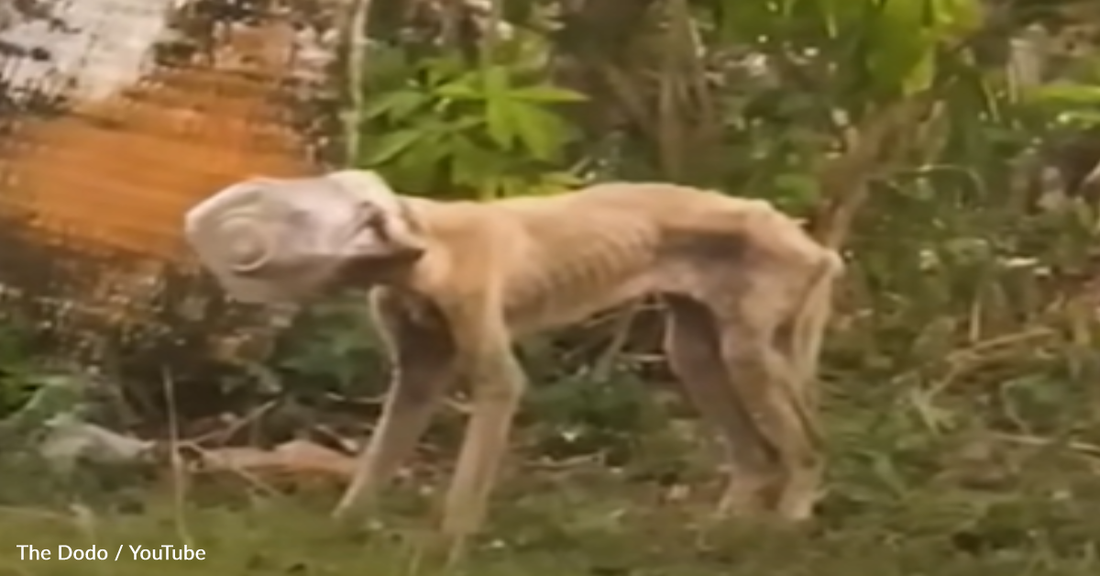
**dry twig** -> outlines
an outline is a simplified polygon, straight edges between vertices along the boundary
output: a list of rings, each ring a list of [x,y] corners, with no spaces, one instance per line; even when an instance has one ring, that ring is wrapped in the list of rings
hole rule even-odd
[[[185,513],[186,492],[184,467],[178,451],[179,440],[178,415],[175,400],[174,382],[169,372],[164,369],[162,380],[168,413],[169,425],[169,456],[171,464],[174,516],[178,536],[183,543],[189,546],[195,546],[186,524]]]

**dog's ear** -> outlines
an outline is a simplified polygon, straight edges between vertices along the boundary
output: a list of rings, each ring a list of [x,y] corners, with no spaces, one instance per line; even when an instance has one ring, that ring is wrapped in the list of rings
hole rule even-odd
[[[361,265],[369,264],[372,259],[381,263],[387,261],[405,261],[417,259],[427,249],[423,229],[412,210],[379,175],[370,171],[347,170],[330,173],[326,177],[355,199],[356,221],[358,229],[346,248],[348,256]]]

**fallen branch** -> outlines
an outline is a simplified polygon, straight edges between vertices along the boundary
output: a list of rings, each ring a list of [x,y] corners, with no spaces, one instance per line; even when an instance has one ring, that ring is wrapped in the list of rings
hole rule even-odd
[[[195,472],[231,471],[248,477],[258,485],[264,485],[255,476],[262,474],[273,474],[290,476],[303,475],[318,475],[346,481],[355,473],[355,459],[307,440],[294,440],[280,445],[273,450],[266,450],[250,447],[231,447],[208,450],[200,449],[202,467]]]
[[[1086,456],[1090,459],[1100,460],[1100,445],[1079,441],[1061,441],[1049,438],[1027,435],[1013,434],[1001,432],[993,432],[993,436],[1000,440],[1016,444],[1033,447],[1045,447],[1061,445],[1082,456]]]
[[[235,420],[223,429],[211,431],[194,438],[188,439],[188,442],[196,445],[205,442],[215,441],[217,443],[225,443],[227,439],[249,424],[255,421],[274,408],[276,404],[276,400],[270,400],[253,409],[240,418]]]

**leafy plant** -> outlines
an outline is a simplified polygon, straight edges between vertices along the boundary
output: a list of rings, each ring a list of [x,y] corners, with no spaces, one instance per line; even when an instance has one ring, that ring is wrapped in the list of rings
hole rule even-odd
[[[371,96],[361,116],[365,124],[362,154],[357,160],[359,166],[379,169],[403,189],[435,195],[446,189],[445,195],[473,195],[481,199],[554,192],[579,184],[579,177],[563,168],[565,149],[578,138],[576,130],[552,107],[584,100],[584,95],[544,82],[523,82],[509,66],[495,63],[468,69],[458,57],[429,58],[401,71],[407,79],[393,89]]]
[[[354,293],[315,304],[304,310],[277,343],[274,355],[275,366],[289,392],[306,397],[315,397],[326,392],[355,395],[364,393],[376,394],[382,391],[382,360],[377,339],[368,318],[364,294]]]

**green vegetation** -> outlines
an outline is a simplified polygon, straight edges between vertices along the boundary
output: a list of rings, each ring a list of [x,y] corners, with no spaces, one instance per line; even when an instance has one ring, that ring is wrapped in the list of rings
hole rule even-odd
[[[906,478],[879,465],[885,478],[871,478],[876,465],[854,456],[839,463],[865,478],[862,484],[842,484],[843,497],[832,498],[819,525],[796,530],[764,526],[706,525],[710,499],[663,484],[581,466],[552,473],[528,471],[503,487],[492,529],[467,572],[507,575],[633,574],[637,575],[694,574],[858,574],[870,571],[884,575],[943,574],[949,576],[986,574],[1085,575],[1096,573],[1097,504],[1095,472],[1072,458],[1032,449],[1022,463],[1019,455],[1001,454],[1023,470],[990,467],[980,474],[1005,475],[996,486],[957,487],[956,479]],[[329,499],[314,495],[247,497],[239,489],[228,492],[208,487],[192,489],[190,504],[181,515],[166,496],[113,496],[114,509],[99,512],[62,510],[47,516],[39,506],[0,510],[0,574],[139,574],[154,569],[165,573],[266,574],[407,574],[423,529],[424,501],[413,494],[397,491],[383,526],[353,530],[335,527],[326,516]],[[181,545],[186,541],[207,551],[205,562],[138,563],[125,550],[119,562],[112,561],[119,545]],[[31,544],[56,550],[59,543],[84,548],[95,545],[109,550],[111,562],[20,562],[18,544]]]
[[[665,385],[650,312],[618,313],[525,344],[522,354],[534,380],[507,479],[495,500],[489,531],[467,569],[470,574],[597,575],[775,574],[824,576],[1017,574],[1091,576],[1100,570],[1100,349],[1096,292],[1097,214],[1086,193],[1059,196],[1041,172],[1064,163],[1065,143],[1096,132],[1100,99],[1100,64],[1091,41],[1062,42],[1098,27],[1100,12],[1089,3],[955,0],[612,1],[498,0],[487,12],[457,3],[445,10],[391,0],[375,0],[366,14],[352,11],[341,22],[366,22],[370,40],[363,52],[349,52],[339,77],[353,89],[345,112],[348,163],[378,170],[404,192],[452,199],[553,193],[579,183],[613,179],[662,179],[769,198],[806,219],[822,239],[845,250],[851,266],[827,348],[822,383],[830,447],[829,487],[816,522],[800,528],[712,522],[716,461],[690,410]],[[0,519],[0,574],[146,573],[149,564],[24,563],[13,558],[15,544],[140,544],[180,543],[182,530],[210,552],[206,563],[157,565],[163,572],[211,570],[226,574],[406,574],[452,460],[455,420],[437,425],[411,482],[393,492],[381,517],[358,531],[332,526],[325,516],[336,495],[331,488],[273,497],[243,483],[189,486],[182,510],[154,482],[102,479],[94,487],[50,484],[24,460],[0,470]],[[299,430],[334,417],[325,397],[375,397],[383,391],[382,365],[359,305],[335,300],[313,308],[279,341],[267,363],[281,407],[293,406]],[[0,406],[17,406],[35,371],[0,330]],[[1046,26],[1045,41],[1035,41],[1034,25]]]

